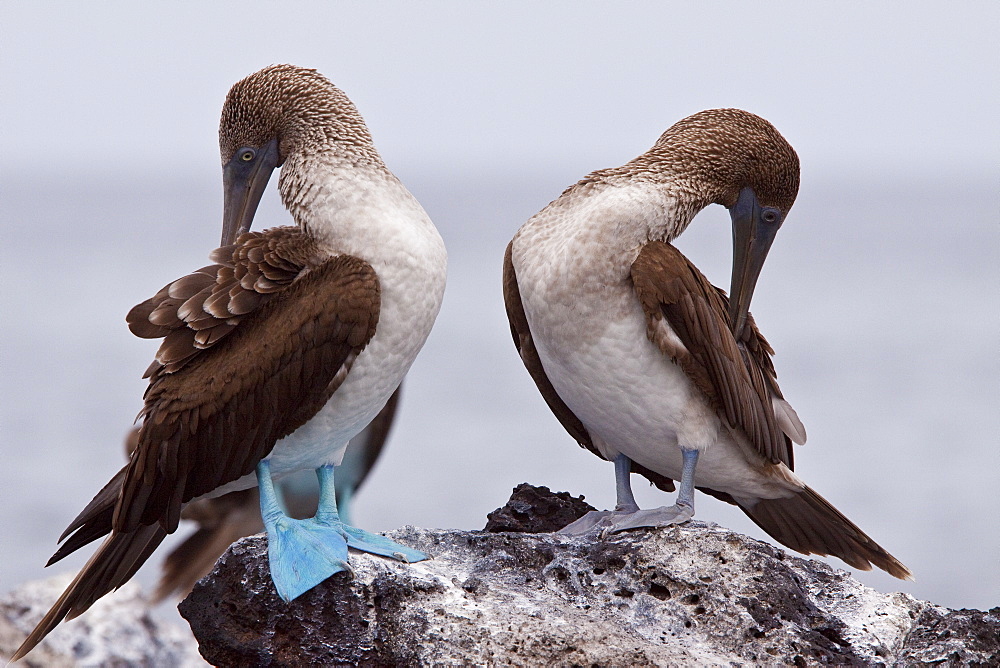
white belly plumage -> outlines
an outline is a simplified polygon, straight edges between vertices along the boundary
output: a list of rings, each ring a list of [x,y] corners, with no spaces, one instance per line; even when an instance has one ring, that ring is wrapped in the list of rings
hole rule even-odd
[[[637,301],[633,299],[635,308],[626,317],[600,323],[593,322],[594,311],[588,311],[591,318],[579,326],[592,334],[575,344],[561,345],[558,351],[553,350],[554,342],[536,337],[535,342],[546,373],[559,395],[586,427],[596,447],[610,460],[620,452],[646,467],[676,480],[680,479],[683,462],[680,447],[697,448],[701,453],[695,477],[696,484],[723,491],[742,492],[742,496],[770,497],[787,495],[784,485],[765,479],[751,467],[746,449],[740,447],[707,399],[690,381],[681,369],[671,361],[647,338],[645,318]],[[536,332],[536,321],[545,318],[545,311],[533,314],[526,311],[532,331]]]
[[[412,302],[383,300],[383,308],[375,335],[355,361],[343,384],[311,420],[275,444],[268,458],[271,463],[272,476],[280,477],[283,473],[330,464],[339,464],[349,441],[368,425],[387,402],[402,380],[430,332],[437,310],[415,308]]]
[[[362,431],[384,406],[407,372],[430,332],[442,301],[445,279],[443,245],[440,260],[436,257],[430,271],[418,271],[410,266],[401,276],[386,272],[380,272],[382,287],[381,311],[375,335],[356,359],[343,383],[312,419],[287,437],[277,441],[267,458],[271,465],[272,476],[276,479],[295,471],[340,463],[349,440]],[[257,486],[256,474],[252,473],[216,489],[207,496],[215,497],[229,492]]]

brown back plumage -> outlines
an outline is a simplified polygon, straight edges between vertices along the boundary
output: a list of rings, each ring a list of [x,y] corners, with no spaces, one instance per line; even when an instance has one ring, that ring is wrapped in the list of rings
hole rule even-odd
[[[132,308],[125,318],[132,333],[141,338],[164,338],[155,358],[143,377],[156,378],[179,370],[200,351],[208,349],[231,332],[245,316],[255,311],[277,293],[290,285],[305,269],[322,263],[326,256],[309,237],[294,227],[269,228],[265,233],[249,233],[240,238],[236,244],[217,249],[209,256],[217,262],[170,283],[149,299]]]
[[[308,421],[340,385],[354,359],[374,333],[378,317],[379,289],[374,270],[360,259],[341,255],[312,266],[314,245],[298,228],[278,228],[244,235],[233,251],[232,267],[218,264],[216,288],[197,293],[206,297],[202,312],[214,310],[225,328],[225,347],[212,343],[200,348],[196,337],[180,372],[168,372],[166,366],[153,372],[146,395],[139,446],[131,461],[113,523],[117,530],[132,530],[139,524],[161,523],[169,533],[177,528],[181,504],[253,471],[257,462],[269,452],[274,443]],[[186,321],[168,334],[188,342],[187,334],[204,321],[187,322],[183,314],[191,310],[186,300],[177,310],[178,318]],[[251,301],[242,298],[245,292],[253,293],[253,318],[235,314]],[[222,303],[240,304],[230,311]]]

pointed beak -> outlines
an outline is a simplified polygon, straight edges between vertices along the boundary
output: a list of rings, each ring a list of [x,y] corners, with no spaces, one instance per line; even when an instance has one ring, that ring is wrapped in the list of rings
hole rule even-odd
[[[242,234],[250,230],[257,207],[271,175],[280,160],[278,139],[273,139],[258,151],[254,159],[247,163],[240,160],[240,150],[223,168],[224,190],[224,203],[223,226],[221,241],[222,246],[230,245]]]
[[[737,202],[730,210],[733,229],[733,264],[731,286],[729,301],[729,314],[734,336],[738,341],[745,325],[754,289],[769,249],[783,220],[783,214],[775,209],[761,207],[753,190],[747,186],[741,191]]]

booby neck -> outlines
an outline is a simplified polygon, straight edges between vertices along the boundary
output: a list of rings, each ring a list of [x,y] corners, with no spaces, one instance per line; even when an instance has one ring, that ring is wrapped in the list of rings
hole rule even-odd
[[[626,236],[625,242],[640,240],[669,242],[681,234],[700,210],[715,202],[731,209],[737,202],[742,189],[748,187],[758,194],[772,194],[763,204],[788,212],[798,190],[799,166],[797,155],[769,122],[738,109],[717,109],[704,111],[684,119],[667,129],[649,150],[620,166],[597,170],[566,190],[558,199],[536,215],[535,220],[556,216],[562,225],[594,225],[615,226],[615,233]],[[586,217],[594,213],[599,217],[592,222]]]
[[[711,202],[706,198],[666,179],[632,179],[619,175],[607,175],[596,172],[568,190],[559,198],[528,221],[527,227],[545,228],[566,236],[597,234],[616,246],[629,246],[654,240],[669,241],[675,238],[686,228],[697,213]]]
[[[419,258],[425,263],[428,256],[444,258],[444,244],[437,230],[419,203],[392,173],[381,163],[357,163],[336,146],[327,151],[290,157],[281,168],[279,187],[283,203],[299,227],[315,240],[318,246],[331,254],[348,254],[366,260],[378,270],[389,258],[396,262]]]
[[[318,72],[288,65],[272,65],[234,84],[227,97],[220,124],[220,150],[225,173],[232,185],[226,190],[240,196],[227,202],[222,243],[232,243],[236,233],[248,231],[254,209],[273,169],[281,167],[278,187],[282,201],[296,223],[322,251],[330,255],[350,255],[367,261],[383,276],[394,267],[443,274],[445,258],[443,241],[422,207],[386,167],[375,148],[365,122],[347,96]]]

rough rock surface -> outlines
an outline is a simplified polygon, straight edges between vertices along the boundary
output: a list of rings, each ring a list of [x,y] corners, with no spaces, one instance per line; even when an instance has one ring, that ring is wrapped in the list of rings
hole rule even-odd
[[[388,535],[433,555],[434,559],[412,565],[352,552],[353,578],[342,572],[287,605],[277,597],[269,578],[265,537],[256,535],[236,543],[181,605],[207,660],[220,666],[383,665],[745,665],[1000,664],[1000,607],[989,611],[953,611],[900,594],[880,594],[822,563],[793,557],[769,545],[712,525],[693,521],[677,527],[622,533],[602,540],[527,533],[495,533],[404,528]],[[532,527],[532,517],[549,515],[518,504],[519,523]],[[546,498],[542,491],[522,492],[515,505],[529,497]]]
[[[100,600],[85,614],[73,621],[59,626],[17,666],[58,667],[159,666],[190,667],[206,665],[186,629],[156,621],[150,614],[149,604],[137,584],[130,583],[113,595]],[[74,574],[66,573],[44,580],[30,582],[4,596],[0,601],[0,655],[5,663],[34,626],[71,581]]]

